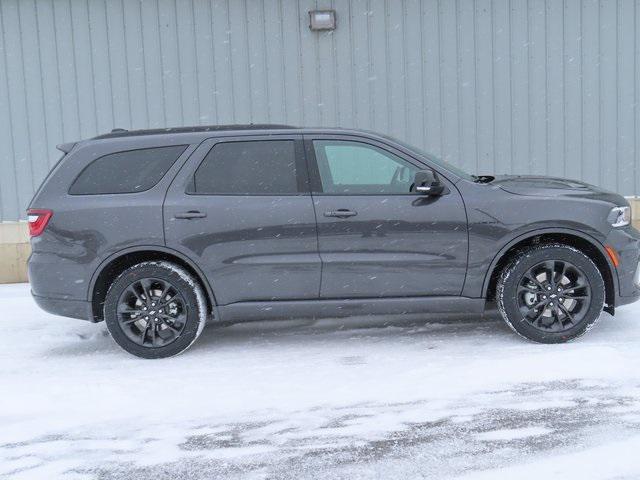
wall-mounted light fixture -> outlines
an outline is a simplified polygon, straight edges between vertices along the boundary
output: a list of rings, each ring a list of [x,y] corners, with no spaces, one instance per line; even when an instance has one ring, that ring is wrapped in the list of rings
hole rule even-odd
[[[335,10],[314,10],[309,12],[310,21],[309,28],[314,31],[327,30],[335,30],[336,26],[336,17]]]

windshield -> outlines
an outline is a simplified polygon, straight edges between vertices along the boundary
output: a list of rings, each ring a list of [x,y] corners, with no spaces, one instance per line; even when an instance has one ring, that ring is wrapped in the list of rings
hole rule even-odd
[[[478,181],[478,177],[470,174],[430,153],[424,151],[412,145],[394,138],[386,136],[389,139],[415,153],[426,158],[433,163],[447,170],[464,179],[475,182]]]

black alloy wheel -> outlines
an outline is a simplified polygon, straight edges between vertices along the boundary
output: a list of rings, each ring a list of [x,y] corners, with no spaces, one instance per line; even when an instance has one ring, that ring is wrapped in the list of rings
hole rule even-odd
[[[496,299],[499,311],[506,323],[518,334],[528,339],[542,343],[561,343],[577,338],[594,326],[602,311],[605,299],[605,286],[601,272],[591,259],[581,251],[571,246],[557,243],[550,243],[527,246],[515,255],[501,272],[496,288]]]
[[[587,276],[574,265],[568,262],[557,260],[547,260],[533,266],[522,276],[518,286],[518,305],[522,317],[534,327],[543,331],[561,332],[570,329],[581,321],[588,310],[591,300],[591,289]]]
[[[186,323],[186,306],[185,301],[174,285],[165,280],[154,278],[143,278],[132,283],[121,293],[118,303],[118,320],[122,330],[129,339],[139,345],[149,347],[156,347],[168,345],[177,339],[182,332]]]
[[[104,305],[104,318],[111,336],[123,349],[132,354],[144,358],[163,358],[177,355],[191,346],[203,330],[207,316],[207,306],[203,290],[198,281],[184,268],[166,261],[148,261],[133,266],[125,270],[114,280],[107,293]]]

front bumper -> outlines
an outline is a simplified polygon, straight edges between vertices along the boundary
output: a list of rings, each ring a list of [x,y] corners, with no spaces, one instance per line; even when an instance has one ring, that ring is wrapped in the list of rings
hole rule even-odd
[[[619,261],[619,265],[615,269],[617,280],[615,302],[615,307],[634,302],[640,298],[640,232],[631,226],[621,228],[614,228],[609,234],[606,239],[605,244],[612,247],[618,255]]]

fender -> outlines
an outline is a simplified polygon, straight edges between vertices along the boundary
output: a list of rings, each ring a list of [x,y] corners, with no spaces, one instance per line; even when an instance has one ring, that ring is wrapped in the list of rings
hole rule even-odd
[[[561,234],[563,233],[574,236],[579,237],[588,242],[598,249],[606,260],[610,271],[615,278],[614,286],[617,290],[618,277],[617,279],[617,272],[612,263],[610,258],[601,242],[592,236],[580,231],[563,227],[550,227],[548,228],[535,229],[519,234],[502,247],[494,257],[485,275],[481,292],[482,297],[486,298],[490,280],[497,263],[510,248],[524,240],[540,235],[547,234]]]
[[[117,258],[127,254],[144,251],[154,251],[168,254],[181,259],[195,271],[205,288],[207,294],[211,300],[213,309],[217,311],[217,301],[210,284],[207,278],[199,267],[188,257],[180,252],[165,246],[155,245],[139,245],[120,250],[111,254],[100,262],[99,266],[95,271],[90,281],[87,293],[87,300],[91,302],[93,298],[94,290],[97,279],[107,265]]]

